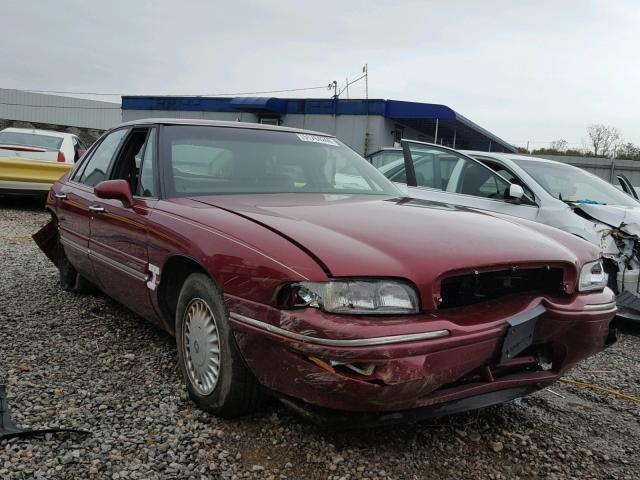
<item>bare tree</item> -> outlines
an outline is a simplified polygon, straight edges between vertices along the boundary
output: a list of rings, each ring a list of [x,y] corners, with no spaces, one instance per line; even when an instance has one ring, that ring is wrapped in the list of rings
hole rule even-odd
[[[614,155],[616,148],[621,140],[620,132],[614,127],[601,124],[596,124],[588,126],[587,130],[594,156],[609,157]]]
[[[616,154],[616,158],[621,159],[636,160],[640,160],[640,148],[630,142],[626,143],[622,143],[617,150]]]
[[[564,139],[561,139],[550,142],[549,148],[552,150],[556,150],[559,152],[566,152],[566,151],[568,147],[568,142]]]

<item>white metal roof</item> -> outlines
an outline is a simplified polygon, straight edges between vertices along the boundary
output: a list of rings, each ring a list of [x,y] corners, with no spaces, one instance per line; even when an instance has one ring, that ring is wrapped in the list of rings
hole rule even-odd
[[[0,119],[20,121],[105,130],[121,123],[121,113],[120,104],[116,103],[69,97],[36,93],[26,91],[0,88]]]

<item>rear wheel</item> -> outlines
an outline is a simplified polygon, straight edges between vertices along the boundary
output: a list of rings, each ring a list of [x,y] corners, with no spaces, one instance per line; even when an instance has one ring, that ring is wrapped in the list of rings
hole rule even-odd
[[[222,417],[234,417],[252,412],[259,406],[262,396],[259,384],[245,365],[237,347],[227,320],[228,316],[221,293],[213,281],[206,274],[194,273],[187,278],[182,287],[179,297],[176,312],[176,338],[179,366],[186,382],[187,389],[191,398],[201,409]]]

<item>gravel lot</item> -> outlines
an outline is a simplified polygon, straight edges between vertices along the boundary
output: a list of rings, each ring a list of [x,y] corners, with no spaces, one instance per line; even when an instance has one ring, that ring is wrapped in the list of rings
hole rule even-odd
[[[505,479],[616,478],[637,480],[640,476],[640,404],[562,382],[515,403],[417,424],[358,431],[326,431],[303,423],[275,402],[258,414],[237,421],[221,420],[199,411],[190,403],[176,368],[176,351],[173,339],[100,294],[79,296],[59,290],[57,272],[29,237],[49,219],[38,202],[0,200],[0,383],[7,383],[13,420],[23,426],[68,426],[91,430],[92,436],[68,434],[0,442],[0,478],[105,478],[110,479],[129,478],[396,479],[475,478]],[[626,325],[618,344],[581,365],[568,377],[640,397],[640,328]]]

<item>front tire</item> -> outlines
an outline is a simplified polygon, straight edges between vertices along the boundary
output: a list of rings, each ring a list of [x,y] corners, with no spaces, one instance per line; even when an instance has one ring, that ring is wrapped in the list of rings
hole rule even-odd
[[[198,407],[219,417],[235,417],[251,413],[259,406],[262,395],[259,384],[247,368],[235,343],[232,332],[227,320],[228,316],[222,296],[216,284],[206,274],[194,273],[189,276],[183,285],[178,300],[176,312],[176,338],[179,366],[191,398]]]
[[[63,290],[74,293],[85,293],[91,291],[92,287],[91,283],[79,274],[67,258],[62,245],[58,239],[58,254],[57,265],[59,272],[60,284]]]

